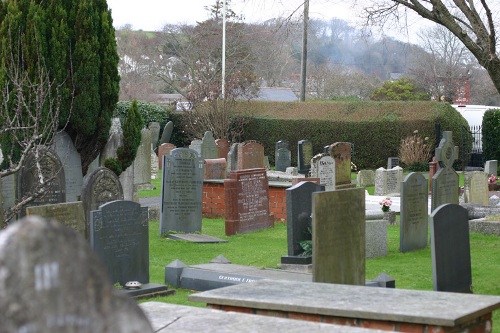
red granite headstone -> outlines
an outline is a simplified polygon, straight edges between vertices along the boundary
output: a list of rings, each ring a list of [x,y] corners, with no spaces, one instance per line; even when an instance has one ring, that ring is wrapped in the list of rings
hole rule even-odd
[[[169,155],[171,150],[175,149],[176,147],[176,146],[170,143],[163,143],[165,144],[161,144],[158,148],[158,157],[159,169],[162,169],[162,164],[163,156],[165,155]]]
[[[204,162],[204,179],[224,179],[226,174],[226,159],[224,158],[219,158],[215,159],[205,159]]]
[[[224,180],[225,202],[226,215],[225,224],[225,232],[227,236],[231,235],[251,232],[267,228],[274,227],[274,219],[269,209],[269,190],[268,181],[265,169],[261,168],[231,171],[230,179]]]
[[[264,163],[264,147],[260,143],[253,141],[247,141],[243,143],[239,143],[238,152],[237,170],[240,170],[256,168],[265,168]]]
[[[227,156],[229,152],[230,147],[230,143],[229,140],[225,139],[216,139],[215,142],[217,147],[218,155],[219,158],[226,158],[227,160]]]

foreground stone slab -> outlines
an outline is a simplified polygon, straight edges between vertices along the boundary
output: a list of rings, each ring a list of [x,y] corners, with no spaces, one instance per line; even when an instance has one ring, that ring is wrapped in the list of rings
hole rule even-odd
[[[320,332],[334,332],[357,333],[384,332],[384,331],[343,326],[324,323],[315,323],[304,321],[299,321],[282,318],[259,316],[248,314],[221,311],[217,310],[162,303],[158,302],[145,302],[140,305],[153,326],[154,331],[159,333],[172,332],[180,333],[185,332],[196,332],[200,333],[205,332],[230,333],[237,332],[241,333],[250,332],[278,332],[297,333],[307,332],[311,333]]]
[[[388,330],[395,330],[396,326],[408,325],[409,329],[431,332],[437,329],[448,332],[463,331],[475,329],[480,332],[491,330],[491,312],[500,308],[500,296],[493,296],[384,288],[367,288],[362,286],[286,281],[259,280],[252,283],[242,284],[189,295],[190,301],[207,303],[209,307],[229,311],[266,314],[270,316],[281,314],[291,317],[299,317],[305,320],[328,322],[367,327],[371,323]]]

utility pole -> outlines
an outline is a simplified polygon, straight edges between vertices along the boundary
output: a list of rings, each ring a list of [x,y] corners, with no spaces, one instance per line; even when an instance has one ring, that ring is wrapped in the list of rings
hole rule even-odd
[[[223,0],[223,22],[222,43],[222,81],[221,94],[223,100],[225,97],[225,76],[226,46],[226,0]]]
[[[306,78],[307,56],[307,40],[308,32],[309,10],[309,0],[304,0],[304,10],[303,17],[304,15],[303,30],[302,46],[301,69],[301,76],[300,80],[301,82],[300,97],[300,101],[303,102],[305,101],[306,87]]]

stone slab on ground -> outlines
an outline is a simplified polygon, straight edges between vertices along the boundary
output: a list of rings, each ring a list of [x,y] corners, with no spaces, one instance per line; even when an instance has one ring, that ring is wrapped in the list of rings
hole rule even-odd
[[[127,295],[136,299],[149,298],[162,296],[166,296],[175,294],[175,289],[169,289],[168,286],[164,285],[151,283],[147,283],[142,285],[139,289],[119,289],[119,291]]]
[[[241,333],[252,332],[277,332],[298,333],[307,332],[311,333],[322,332],[366,333],[387,332],[385,331],[359,328],[322,323],[317,323],[279,318],[232,312],[226,312],[218,310],[171,304],[156,302],[146,302],[139,305],[148,318],[153,327],[154,331],[159,333],[174,332],[178,333],[189,332],[196,332],[201,333],[206,332],[229,333],[237,332]]]
[[[176,240],[182,240],[197,243],[224,243],[228,241],[211,236],[202,234],[168,234],[167,238],[173,239]]]

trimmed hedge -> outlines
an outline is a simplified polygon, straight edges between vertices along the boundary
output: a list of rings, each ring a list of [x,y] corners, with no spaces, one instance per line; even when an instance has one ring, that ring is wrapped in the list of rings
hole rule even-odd
[[[492,110],[487,110],[484,114],[482,122],[482,139],[483,157],[483,161],[492,160],[500,160],[500,144],[499,146],[500,138],[500,109],[490,109]]]

